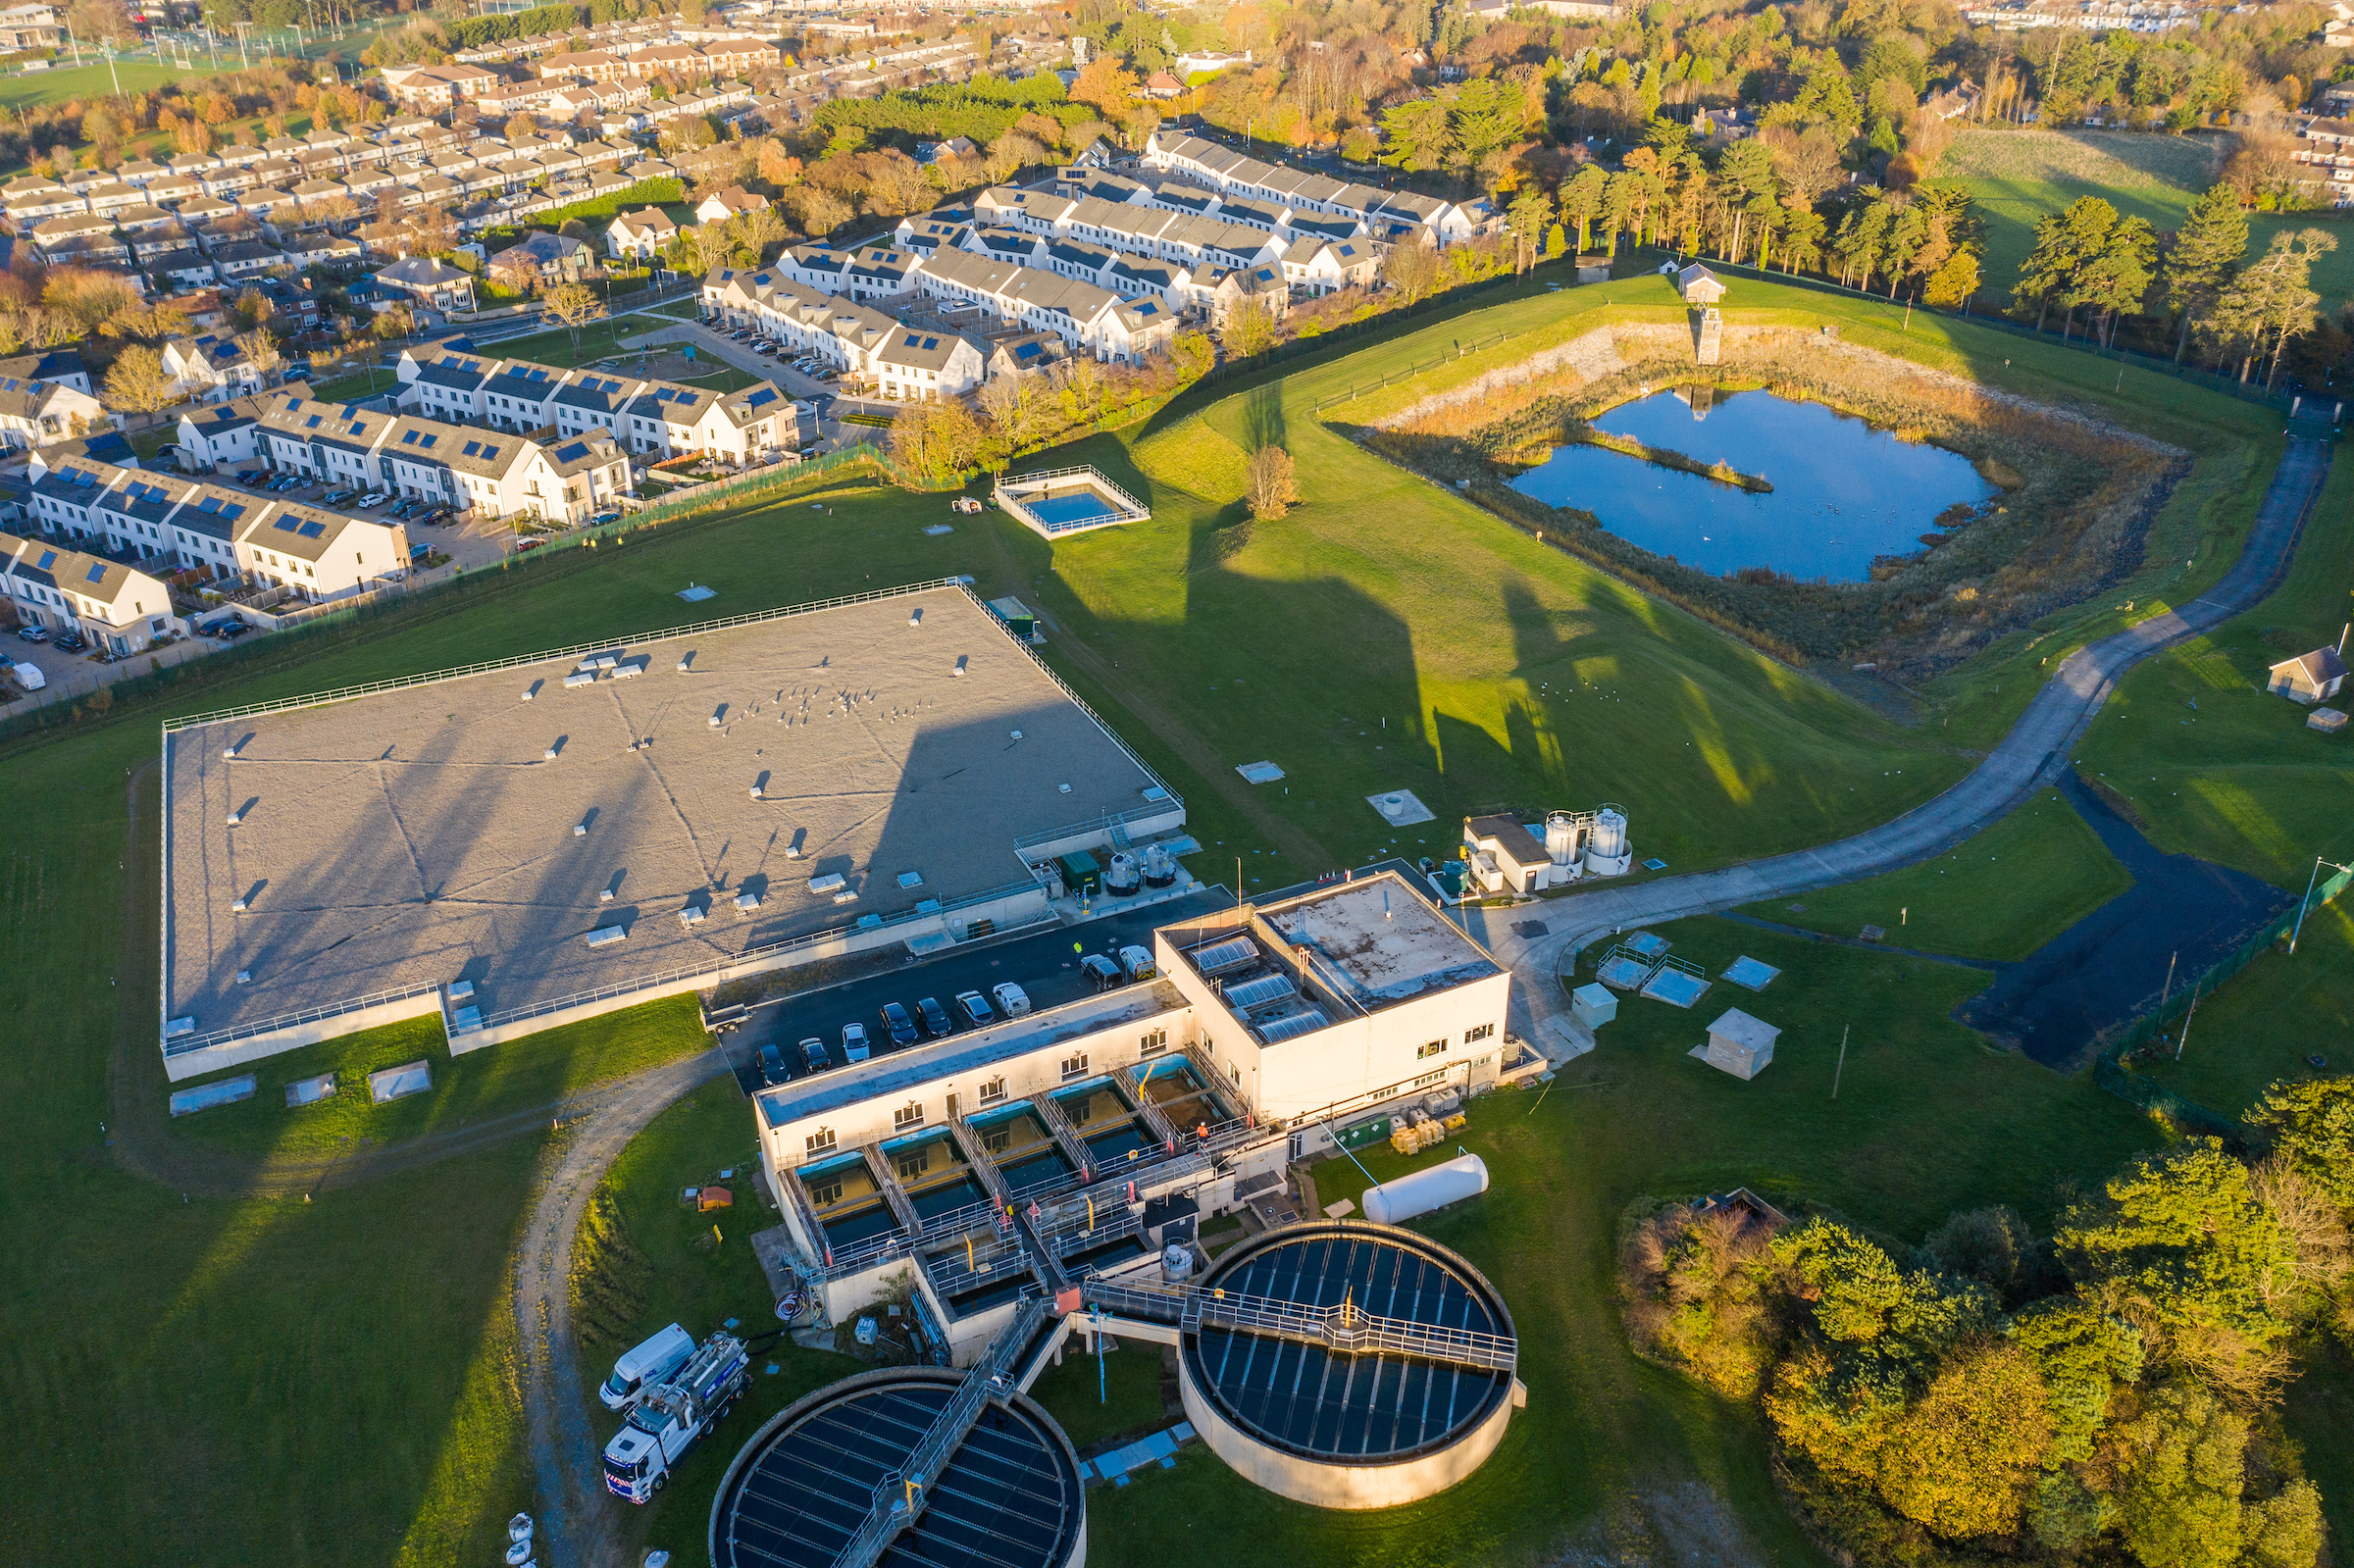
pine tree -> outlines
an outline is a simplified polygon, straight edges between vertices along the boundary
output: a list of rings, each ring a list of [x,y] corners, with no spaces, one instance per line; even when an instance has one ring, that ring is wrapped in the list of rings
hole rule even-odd
[[[2166,304],[2179,319],[2175,362],[2179,365],[2196,316],[2211,309],[2244,259],[2249,237],[2248,220],[2234,190],[2220,181],[2193,204],[2165,262]]]

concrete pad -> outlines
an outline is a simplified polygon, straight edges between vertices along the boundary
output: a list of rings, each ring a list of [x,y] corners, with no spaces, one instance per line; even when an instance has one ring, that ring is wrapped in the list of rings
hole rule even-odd
[[[1366,797],[1367,802],[1392,826],[1410,826],[1435,820],[1435,815],[1409,790],[1399,789],[1380,792]]]

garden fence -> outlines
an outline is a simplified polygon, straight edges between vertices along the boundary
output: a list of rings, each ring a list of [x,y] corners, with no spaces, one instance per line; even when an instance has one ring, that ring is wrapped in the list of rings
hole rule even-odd
[[[2288,938],[2300,918],[2334,901],[2354,881],[2354,875],[2341,870],[2314,890],[2308,899],[2284,912],[2231,953],[2192,979],[2188,986],[2172,994],[2159,1008],[2128,1025],[2103,1048],[2096,1062],[2095,1081],[2101,1087],[2145,1110],[2162,1113],[2176,1124],[2226,1138],[2241,1136],[2237,1120],[2187,1099],[2161,1083],[2134,1072],[2129,1064],[2132,1056],[2165,1034],[2172,1020],[2187,1015],[2195,997],[2211,994],[2218,986],[2278,942]]]

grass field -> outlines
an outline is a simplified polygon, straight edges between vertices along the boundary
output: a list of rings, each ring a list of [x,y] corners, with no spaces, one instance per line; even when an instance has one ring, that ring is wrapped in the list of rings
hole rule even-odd
[[[706,1086],[664,1112],[628,1147],[599,1189],[617,1218],[608,1245],[581,1244],[575,1255],[576,1313],[583,1311],[583,1288],[594,1297],[602,1336],[581,1351],[583,1385],[603,1380],[615,1356],[675,1320],[699,1339],[736,1318],[744,1337],[777,1327],[765,1279],[748,1241],[754,1232],[780,1222],[746,1175],[758,1152],[749,1108],[731,1078]],[[751,1385],[725,1425],[682,1463],[666,1490],[643,1506],[624,1509],[628,1539],[642,1545],[667,1548],[679,1564],[705,1562],[703,1541],[713,1495],[736,1450],[770,1416],[805,1393],[863,1367],[849,1357],[798,1347],[783,1340],[754,1360]],[[735,1208],[698,1216],[677,1200],[683,1188],[725,1184],[736,1193]],[[600,1442],[621,1425],[599,1406],[591,1417]]]
[[[1161,1394],[1162,1346],[1133,1341],[1099,1357],[1085,1353],[1082,1338],[1075,1333],[1065,1343],[1063,1365],[1045,1372],[1031,1391],[1055,1419],[1075,1446],[1082,1450],[1112,1438],[1157,1430],[1177,1419],[1166,1413]]]
[[[2354,737],[2306,730],[2308,710],[2262,690],[2270,664],[2336,641],[2353,606],[2346,595],[2354,585],[2354,462],[2340,452],[2309,523],[2303,542],[2282,587],[2256,610],[2139,667],[2120,684],[2076,751],[2083,772],[2099,775],[2129,803],[2158,846],[2237,867],[2285,887],[2302,889],[2317,855],[2354,860]]]
[[[1934,861],[1853,884],[1806,893],[1799,911],[1786,899],[1747,905],[1744,914],[1815,931],[1853,937],[1868,924],[1884,928],[1888,944],[1933,952],[1997,960],[2020,960],[2131,885],[2131,878],[2064,796],[2047,788],[2009,816]]]
[[[253,1099],[192,1115],[178,1131],[192,1141],[262,1154],[322,1154],[385,1144],[548,1104],[567,1094],[707,1047],[696,999],[678,996],[553,1030],[504,1045],[451,1057],[438,1016],[409,1020],[188,1081],[202,1083],[252,1071],[258,1089]],[[420,1059],[433,1064],[433,1090],[379,1106],[369,1101],[366,1074]],[[327,1071],[337,1074],[337,1091],[332,1099],[297,1110],[285,1106],[283,1086]]]
[[[0,81],[0,106],[16,111],[81,100],[92,102],[116,95],[118,78],[123,94],[148,92],[188,79],[215,75],[209,65],[200,65],[191,73],[174,66],[118,60],[112,71],[92,50],[85,49],[84,58],[92,62],[77,68],[69,63],[45,72],[10,76]],[[236,70],[232,61],[225,70]]]
[[[2278,945],[2199,1001],[2179,1062],[2140,1063],[2135,1069],[2226,1117],[2235,1117],[2277,1081],[2301,1081],[2354,1072],[2354,901],[2341,896],[2338,902],[2310,911],[2294,956]],[[2327,1066],[2317,1070],[2308,1058],[2321,1055]]]
[[[1152,1565],[1206,1551],[1243,1568],[1332,1562],[1726,1561],[1732,1550],[1667,1551],[1665,1515],[1689,1544],[1710,1528],[1687,1488],[1718,1502],[1759,1562],[1819,1562],[1774,1499],[1764,1434],[1753,1418],[1630,1356],[1612,1303],[1614,1232],[1621,1211],[1640,1194],[1686,1195],[1743,1186],[1830,1205],[1868,1229],[1909,1245],[1954,1207],[2008,1201],[2046,1228],[2062,1182],[2093,1179],[2156,1132],[2122,1102],[1986,1046],[1944,1014],[1985,977],[1949,966],[1696,919],[1663,932],[1713,970],[1743,950],[1785,968],[1783,979],[1742,1003],[1784,1029],[1772,1066],[1745,1085],[1684,1056],[1724,1001],[1720,987],[1690,1012],[1629,999],[1593,1053],[1565,1069],[1547,1092],[1510,1091],[1472,1101],[1461,1144],[1486,1160],[1495,1183],[1488,1194],[1417,1225],[1465,1255],[1502,1289],[1513,1312],[1530,1397],[1491,1461],[1458,1487],[1421,1504],[1367,1515],[1316,1512],[1254,1490],[1204,1452],[1189,1450],[1173,1473],[1147,1469],[1126,1489],[1091,1492],[1091,1563]],[[1344,1160],[1317,1166],[1318,1196],[1359,1201],[1365,1179]],[[1453,1155],[1449,1146],[1408,1160],[1378,1144],[1364,1159],[1376,1180]],[[1830,1098],[1841,1028],[1855,1026],[1836,1100]]]
[[[1987,225],[1982,289],[1989,295],[2007,299],[2032,247],[2034,221],[2085,195],[2100,196],[2126,215],[2141,217],[2159,230],[2177,229],[2193,200],[2212,184],[2227,151],[2219,136],[2082,130],[1964,131],[1938,166],[1936,178],[1955,181],[1971,193]],[[2287,215],[2250,215],[2250,255],[2261,255],[2275,233],[2317,224],[2338,236],[2341,248],[2318,261],[2313,285],[2332,314],[2354,300],[2354,258],[2340,215],[2325,210]]]
[[[1153,523],[1051,545],[993,513],[929,538],[948,500],[848,487],[477,577],[378,619],[252,642],[101,720],[0,747],[0,807],[19,825],[0,860],[0,1000],[22,1042],[0,1062],[0,1168],[12,1194],[0,1239],[26,1266],[0,1307],[18,1414],[44,1435],[20,1470],[15,1533],[46,1562],[488,1562],[504,1516],[527,1503],[512,1378],[508,1267],[539,1145],[531,1139],[306,1202],[181,1193],[125,1171],[107,1144],[117,1031],[127,1094],[163,1096],[154,1047],[153,823],[127,856],[126,780],[155,755],[157,720],[956,573],[1044,605],[1053,623],[1048,656],[1186,797],[1210,877],[1239,854],[1251,885],[1296,881],[1390,839],[1361,794],[1407,783],[1446,820],[1488,801],[1546,805],[1632,797],[1636,845],[1688,867],[1835,835],[1896,812],[1954,776],[2032,687],[2039,660],[2214,580],[2244,527],[2269,435],[2243,408],[2166,382],[2109,405],[2112,366],[1951,325],[1796,291],[1745,288],[1739,308],[1826,312],[1852,339],[1893,345],[2021,389],[2117,407],[2200,453],[2201,473],[2159,525],[2176,564],[2007,645],[1932,693],[1921,724],[1904,728],[1640,597],[1313,426],[1312,403],[1508,325],[1520,338],[1423,377],[1431,387],[1589,325],[1611,292],[1629,317],[1679,319],[1657,280],[1564,293],[1500,290],[1466,315],[1187,401],[1128,438],[1140,444],[1197,415],[1232,445],[1278,430],[1298,453],[1305,504],[1238,541],[1232,506],[1153,483]],[[1497,1464],[1431,1510],[1369,1519],[1308,1514],[1233,1483],[1200,1507],[1201,1457],[1100,1501],[1104,1560],[1157,1559],[1196,1529],[1251,1560],[1465,1560],[1576,1533],[1659,1478],[1699,1480],[1729,1498],[1788,1561],[1806,1558],[1774,1506],[1755,1428],[1625,1358],[1606,1297],[1610,1228],[1629,1196],[1746,1181],[1814,1193],[1907,1237],[1955,1204],[2009,1200],[2041,1214],[2054,1178],[2097,1172],[2147,1130],[2123,1104],[1984,1048],[1944,1014],[1975,974],[1709,922],[1685,937],[1696,957],[1738,947],[1790,970],[1754,1007],[1791,1032],[1768,1078],[1740,1087],[1680,1058],[1706,1018],[1642,1005],[1531,1114],[1500,1098],[1473,1129],[1501,1183],[1460,1241],[1512,1296],[1542,1388]],[[266,1101],[223,1138],[240,1149],[311,1136]],[[1824,1101],[1823,1036],[1845,1021],[1860,1030],[1840,1101]],[[1289,795],[1242,786],[1231,765],[1268,755],[1294,769]],[[1145,485],[1127,441],[1101,438],[1070,456]],[[742,1105],[697,1102],[718,1133],[678,1135],[715,1159]],[[161,1478],[109,1487],[124,1451],[166,1456]],[[632,1189],[659,1194],[676,1175],[657,1143]],[[673,596],[691,579],[720,590],[694,613]]]

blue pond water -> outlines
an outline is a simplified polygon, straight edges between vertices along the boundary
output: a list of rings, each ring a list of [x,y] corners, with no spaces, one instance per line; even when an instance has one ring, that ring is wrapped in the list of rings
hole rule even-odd
[[[1760,390],[1720,394],[1702,417],[1674,392],[1661,392],[1613,410],[1594,423],[1597,429],[1767,479],[1774,491],[1756,494],[1594,446],[1568,444],[1512,482],[1516,490],[1549,503],[1593,511],[1605,529],[1641,547],[1712,574],[1765,566],[1803,580],[1867,581],[1873,556],[1914,552],[1939,513],[1956,502],[1978,503],[1994,491],[1963,456],[1933,446],[1910,443],[1820,404],[1789,400]]]

